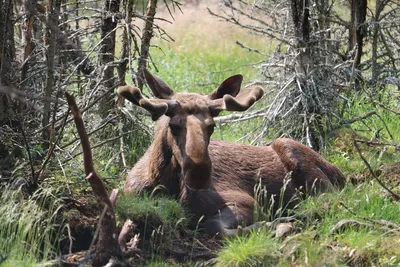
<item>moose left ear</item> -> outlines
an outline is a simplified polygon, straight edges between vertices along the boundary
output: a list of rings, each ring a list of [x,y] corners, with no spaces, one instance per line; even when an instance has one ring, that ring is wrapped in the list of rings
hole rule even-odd
[[[228,78],[223,82],[221,84],[219,87],[208,95],[209,99],[212,100],[223,98],[224,95],[229,95],[233,97],[237,96],[240,90],[241,84],[243,80],[243,76],[239,74],[235,75]]]

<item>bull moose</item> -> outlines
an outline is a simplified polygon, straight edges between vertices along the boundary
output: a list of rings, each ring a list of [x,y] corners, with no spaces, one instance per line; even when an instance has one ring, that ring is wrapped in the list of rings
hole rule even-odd
[[[215,127],[214,118],[222,111],[245,111],[264,95],[263,89],[259,86],[241,89],[242,75],[236,75],[228,78],[216,89],[206,96],[194,93],[176,93],[162,80],[144,69],[144,75],[148,85],[156,98],[152,99],[144,97],[139,89],[129,86],[120,87],[117,92],[132,103],[145,109],[151,114],[153,120],[158,120],[155,129],[154,140],[144,155],[135,165],[129,173],[124,188],[125,194],[143,194],[162,184],[168,194],[180,200],[197,219],[203,218],[201,225],[207,234],[223,236],[236,234],[238,226],[249,226],[253,223],[253,216],[255,199],[254,192],[255,187],[259,182],[267,190],[268,196],[283,200],[283,206],[292,207],[300,200],[293,197],[299,192],[324,191],[331,188],[344,186],[345,178],[338,168],[332,165],[316,152],[294,140],[283,138],[276,139],[270,146],[254,146],[210,139]],[[289,174],[290,178],[285,191],[281,190]]]

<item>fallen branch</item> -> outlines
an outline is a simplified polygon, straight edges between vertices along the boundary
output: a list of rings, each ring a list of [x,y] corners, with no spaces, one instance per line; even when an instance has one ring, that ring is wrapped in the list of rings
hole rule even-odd
[[[362,222],[352,219],[344,219],[342,220],[341,220],[337,223],[335,225],[330,231],[330,235],[333,235],[346,230],[346,229],[353,228],[358,227],[356,228],[364,227],[372,229],[375,227],[370,223],[366,223]]]
[[[392,197],[397,201],[399,201],[400,199],[400,195],[397,194],[388,188],[377,176],[368,162],[362,154],[360,149],[355,139],[354,134],[353,137],[353,144],[362,160],[369,170],[372,175],[383,188],[388,192],[389,192]]]
[[[391,146],[395,147],[396,150],[400,150],[400,145],[393,143],[378,141],[372,141],[359,139],[355,139],[356,142],[359,143],[363,143],[368,145],[369,146]]]

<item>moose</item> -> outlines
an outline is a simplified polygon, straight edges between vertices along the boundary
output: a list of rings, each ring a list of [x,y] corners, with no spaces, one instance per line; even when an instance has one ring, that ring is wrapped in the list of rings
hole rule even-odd
[[[300,199],[295,197],[300,192],[306,194],[344,187],[345,178],[339,170],[310,148],[296,141],[285,138],[276,139],[270,146],[254,146],[210,139],[215,127],[214,117],[223,111],[245,111],[263,96],[264,92],[260,86],[241,89],[243,76],[239,74],[228,78],[219,85],[219,87],[206,96],[194,93],[175,93],[165,82],[145,69],[144,76],[155,98],[146,98],[139,89],[128,85],[118,88],[119,95],[136,105],[148,111],[154,121],[158,120],[155,128],[154,141],[128,174],[124,190],[125,194],[140,194],[151,191],[160,186],[186,206],[193,215],[194,221],[201,219],[201,226],[206,233],[215,236],[230,236],[238,233],[238,227],[250,227],[258,222],[253,222],[255,197],[254,192],[255,187],[259,182],[267,190],[268,196],[283,200],[283,205],[289,208],[294,208]]]

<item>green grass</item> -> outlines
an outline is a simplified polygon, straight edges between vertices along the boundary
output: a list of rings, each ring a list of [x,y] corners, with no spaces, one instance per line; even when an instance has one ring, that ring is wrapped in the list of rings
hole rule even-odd
[[[131,195],[127,196],[123,195],[119,198],[116,209],[118,215],[123,219],[127,219],[138,220],[143,219],[150,214],[154,214],[154,216],[157,216],[164,225],[175,226],[179,224],[186,225],[187,214],[181,205],[177,201],[170,198],[164,197],[154,197],[146,195],[144,197],[140,197]]]
[[[8,255],[7,260],[0,264],[1,267],[16,266],[37,266],[37,264],[45,265],[55,264],[50,260],[58,257],[59,250],[58,243],[61,235],[62,227],[57,220],[56,215],[61,207],[60,200],[55,198],[51,189],[40,189],[28,199],[24,199],[21,189],[2,188],[2,194],[0,198],[0,252],[2,256]]]
[[[252,232],[249,236],[243,237],[237,237],[226,240],[226,244],[218,254],[218,258],[216,260],[216,266],[272,266],[276,264],[281,254],[279,250],[279,241],[273,238],[271,233],[269,233],[264,229]]]
[[[355,266],[398,266],[400,262],[400,238],[398,232],[389,231],[377,223],[373,223],[374,227],[352,226],[342,229],[331,235],[331,230],[341,219],[353,219],[365,223],[379,222],[383,220],[392,222],[400,225],[400,204],[388,197],[376,183],[372,181],[355,186],[350,184],[340,192],[325,193],[316,197],[310,197],[301,203],[296,213],[301,214],[308,213],[306,219],[301,223],[297,223],[298,233],[293,233],[283,240],[275,237],[264,229],[252,233],[246,237],[239,237],[228,239],[215,260],[218,266],[291,266],[295,265],[310,266],[346,266],[351,263]]]

